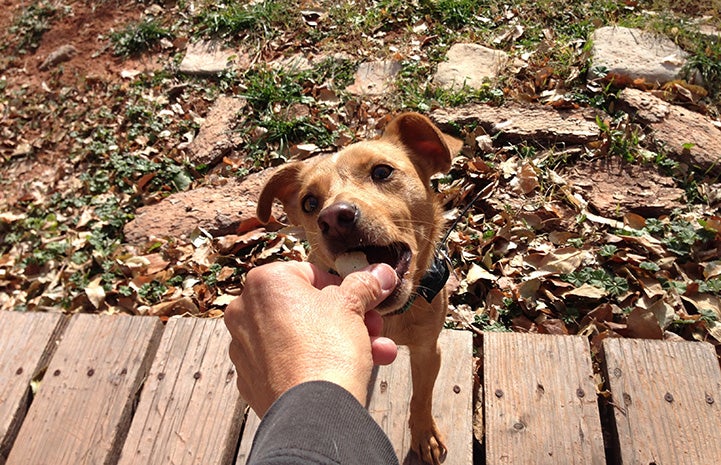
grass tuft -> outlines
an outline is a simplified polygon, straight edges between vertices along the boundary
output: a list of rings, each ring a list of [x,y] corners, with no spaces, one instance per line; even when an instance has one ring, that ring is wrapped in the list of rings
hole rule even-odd
[[[139,21],[138,23],[130,24],[123,30],[119,32],[115,32],[110,35],[110,39],[113,46],[114,54],[120,56],[127,56],[136,55],[151,49],[163,39],[172,39],[173,35],[169,30],[165,28],[155,19]]]

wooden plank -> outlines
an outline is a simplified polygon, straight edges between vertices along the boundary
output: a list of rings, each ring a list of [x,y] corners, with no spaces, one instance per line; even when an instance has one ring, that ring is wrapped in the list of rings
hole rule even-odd
[[[443,465],[466,465],[472,463],[472,393],[473,387],[472,336],[471,332],[443,330],[439,339],[442,353],[442,361],[440,371],[434,387],[433,412],[436,423],[444,435],[449,451]],[[419,464],[423,463],[410,449],[410,431],[408,427],[409,407],[412,390],[411,371],[408,350],[404,347],[399,347],[399,356],[392,365],[379,367],[373,380],[368,410],[389,437],[395,448],[401,463],[408,464]]]
[[[367,408],[369,412],[389,438],[400,461],[408,454],[410,439],[410,431],[408,425],[410,399],[412,395],[412,379],[408,347],[399,345],[397,358],[391,365],[375,367],[371,384]]]
[[[219,465],[231,463],[237,447],[245,404],[240,398],[236,385],[236,373],[228,355],[230,336],[222,320],[174,318],[169,320],[145,385],[119,461],[119,465],[149,464],[188,464]]]
[[[486,428],[485,432],[486,464],[583,464],[606,465],[604,447],[588,342],[583,337],[509,333],[483,333],[483,384]]]
[[[472,463],[472,390],[473,386],[472,373],[472,334],[464,331],[442,331],[440,341],[443,356],[441,368],[434,390],[434,417],[445,437],[449,451],[443,465],[467,465]],[[371,384],[368,410],[389,437],[402,463],[409,465],[422,463],[410,450],[410,431],[408,427],[409,409],[412,387],[409,353],[407,347],[400,346],[398,356],[395,362],[388,366],[376,367]],[[259,421],[254,412],[250,411],[244,429],[236,465],[245,465]]]
[[[30,384],[35,377],[40,375],[47,365],[49,359],[56,347],[57,338],[64,328],[67,318],[59,313],[28,313],[0,311],[0,465],[4,463],[24,418],[30,402],[31,391]]]
[[[57,465],[106,464],[116,460],[129,426],[133,402],[148,371],[154,351],[160,339],[162,325],[158,318],[117,316],[75,315],[70,321],[33,402],[7,460],[7,465],[50,464]]]
[[[251,408],[247,408],[247,414],[244,425],[237,458],[235,464],[238,465],[246,465],[257,429],[260,423],[260,419]]]
[[[604,368],[612,396],[612,407],[621,464],[671,464],[678,465],[721,464],[721,374],[717,357],[711,344],[695,342],[675,342],[623,339],[606,339],[603,343],[605,361]]]

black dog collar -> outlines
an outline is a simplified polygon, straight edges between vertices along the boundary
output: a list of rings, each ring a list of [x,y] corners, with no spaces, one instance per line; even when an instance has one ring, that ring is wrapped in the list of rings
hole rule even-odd
[[[444,247],[440,246],[435,251],[434,258],[430,266],[420,281],[418,286],[404,306],[397,310],[388,314],[390,316],[403,314],[411,307],[415,300],[419,295],[425,299],[429,304],[439,294],[444,287],[450,275],[449,261],[446,253]]]

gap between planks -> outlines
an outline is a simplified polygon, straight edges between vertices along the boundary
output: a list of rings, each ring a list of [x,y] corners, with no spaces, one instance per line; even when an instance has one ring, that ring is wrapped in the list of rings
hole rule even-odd
[[[67,323],[67,318],[59,313],[30,313],[7,311],[0,311],[0,465],[4,464],[22,423],[26,416],[31,396],[31,383],[45,371],[50,358],[56,349],[59,336],[63,331]]]
[[[168,321],[144,388],[120,458],[119,465],[172,463],[176,465],[189,464],[217,465],[230,464],[235,454],[246,405],[241,399],[236,386],[236,373],[228,354],[230,337],[222,320],[175,318]]]
[[[133,403],[146,375],[162,330],[162,324],[157,318],[119,316],[75,315],[71,320],[55,353],[9,454],[6,465],[21,465],[49,463],[56,465],[75,465],[111,463],[121,447],[131,418]]]

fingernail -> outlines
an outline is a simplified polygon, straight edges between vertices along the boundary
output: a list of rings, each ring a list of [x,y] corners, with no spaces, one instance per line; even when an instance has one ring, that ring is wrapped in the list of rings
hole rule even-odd
[[[396,287],[397,281],[397,276],[394,270],[389,266],[384,264],[380,264],[372,267],[371,272],[378,281],[383,291],[388,291],[392,290]]]

